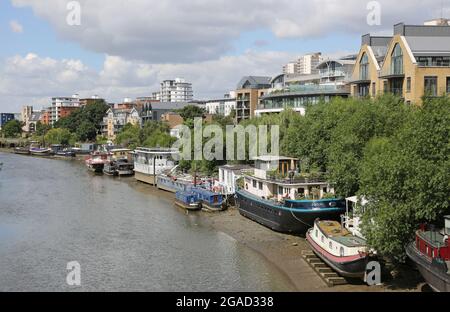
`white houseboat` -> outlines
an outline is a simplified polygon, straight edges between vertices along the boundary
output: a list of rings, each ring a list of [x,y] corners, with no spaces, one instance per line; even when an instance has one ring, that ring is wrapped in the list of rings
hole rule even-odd
[[[175,159],[179,152],[177,149],[161,148],[137,148],[133,153],[135,177],[138,181],[153,185],[156,185],[157,181],[157,176],[162,174],[167,171],[171,171],[176,165]]]

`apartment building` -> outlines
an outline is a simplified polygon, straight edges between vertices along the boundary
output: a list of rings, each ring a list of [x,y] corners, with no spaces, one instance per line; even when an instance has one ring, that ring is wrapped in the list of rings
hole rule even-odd
[[[315,52],[317,53],[312,53],[301,56],[296,60],[288,63],[283,68],[283,73],[286,75],[312,75],[318,73],[317,66],[322,62],[323,58],[321,52]]]
[[[179,78],[174,79],[176,80],[166,80],[161,83],[161,89],[159,99],[162,102],[188,102],[193,100],[193,93],[192,84],[187,82],[183,79]]]
[[[114,140],[116,138],[117,134],[121,132],[124,126],[128,124],[139,125],[141,124],[141,120],[139,112],[136,108],[126,109],[120,109],[110,108],[106,114],[103,120],[102,127],[102,134],[110,140]]]
[[[356,56],[342,59],[328,59],[318,64],[315,70],[319,74],[305,75],[288,75],[280,75],[274,78],[271,82],[272,86],[268,94],[261,98],[261,102],[255,112],[256,117],[268,114],[278,114],[288,108],[300,114],[305,114],[306,106],[310,104],[315,104],[321,101],[329,102],[336,97],[346,98],[350,96],[350,89],[348,85],[356,60]]]
[[[271,77],[251,76],[247,76],[242,78],[237,87],[236,94],[236,122],[238,122],[255,117],[255,112],[262,99],[268,92],[272,85],[271,83],[272,79]]]
[[[394,26],[394,33],[392,38],[378,41],[378,39],[370,40],[370,35],[363,36],[362,47],[352,75],[352,95],[357,97],[364,96],[369,96],[373,97],[381,93],[392,93],[400,96],[409,104],[421,105],[423,96],[437,97],[450,94],[450,25],[441,26],[429,25],[406,25],[401,23]],[[384,55],[376,55],[372,46],[376,43],[385,43],[387,42]]]
[[[49,117],[49,124],[53,126],[59,119],[69,116],[72,112],[79,108],[80,108],[80,99],[77,93],[70,97],[56,97],[52,98],[52,103],[49,109],[50,116]]]
[[[228,94],[225,94],[223,98],[206,101],[205,108],[208,114],[214,115],[229,116],[233,113],[232,112],[236,110],[236,92],[233,91]]]
[[[4,125],[10,121],[15,120],[15,114],[13,113],[0,113],[0,131]]]

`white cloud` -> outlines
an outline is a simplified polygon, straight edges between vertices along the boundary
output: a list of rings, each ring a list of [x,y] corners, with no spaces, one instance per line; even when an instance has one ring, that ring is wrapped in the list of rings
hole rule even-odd
[[[312,0],[308,1],[276,0],[119,0],[112,1],[96,0],[80,0],[81,8],[81,26],[72,27],[66,24],[66,0],[11,0],[17,6],[30,6],[37,15],[49,21],[59,35],[63,38],[77,42],[89,50],[130,59],[144,60],[149,63],[165,63],[169,62],[184,63],[216,59],[233,49],[233,44],[242,32],[260,29],[269,29],[279,38],[300,38],[326,35],[330,33],[347,32],[357,35],[369,32],[391,30],[393,24],[398,22],[419,23],[440,14],[441,0],[406,0],[400,1],[380,0],[382,25],[378,27],[367,26],[367,1],[355,0]]]
[[[193,83],[194,92],[197,99],[206,99],[221,96],[229,91],[234,89],[242,76],[247,75],[275,75],[279,72],[283,63],[295,56],[281,52],[258,52],[248,51],[238,56],[225,56],[215,60],[185,64],[150,64],[143,62],[126,60],[116,56],[107,56],[100,71],[96,71],[88,67],[78,60],[68,59],[58,60],[30,53],[24,56],[19,55],[6,59],[0,68],[0,110],[19,111],[22,105],[33,105],[38,108],[48,105],[51,97],[70,95],[77,93],[85,97],[89,97],[95,94],[103,97],[112,102],[117,102],[126,97],[148,96],[154,91],[159,90],[160,81],[177,77],[182,77]]]
[[[17,21],[15,20],[11,20],[9,24],[11,31],[15,33],[23,33],[24,29],[22,25]]]

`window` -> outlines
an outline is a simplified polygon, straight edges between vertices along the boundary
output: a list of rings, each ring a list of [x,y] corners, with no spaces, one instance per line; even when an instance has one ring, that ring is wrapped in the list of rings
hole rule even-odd
[[[341,247],[340,250],[340,256],[343,257],[345,256],[345,251],[343,247]]]
[[[376,84],[374,81],[372,84],[372,97],[375,97],[376,95]]]
[[[385,81],[383,83],[383,89],[386,94],[388,91],[388,83],[389,82]]]
[[[419,66],[428,67],[449,67],[450,65],[450,57],[446,56],[422,56],[417,59]]]
[[[332,250],[333,248],[333,244],[331,241],[329,244],[329,249]]]
[[[450,77],[447,77],[446,84],[446,92],[449,96],[450,94]]]
[[[321,242],[324,243],[325,239],[323,235],[321,238]]]
[[[318,239],[318,230],[316,229],[315,231],[315,235]]]
[[[298,190],[298,194],[304,195],[305,193],[305,189],[303,188],[299,188]]]
[[[411,77],[408,77],[407,79],[407,83],[406,92],[409,93],[411,92]]]
[[[425,77],[424,86],[425,95],[430,96],[437,96],[437,86],[438,78],[436,77]]]
[[[366,53],[365,52],[362,56],[360,63],[360,80],[368,80],[369,78],[369,62],[368,57]]]
[[[257,181],[255,180],[253,180],[253,188],[257,188]]]
[[[391,67],[391,74],[396,75],[404,74],[403,73],[403,53],[401,48],[399,44],[395,44],[397,45],[395,46],[392,54]]]
[[[261,182],[259,182],[259,190],[263,190],[263,183]]]

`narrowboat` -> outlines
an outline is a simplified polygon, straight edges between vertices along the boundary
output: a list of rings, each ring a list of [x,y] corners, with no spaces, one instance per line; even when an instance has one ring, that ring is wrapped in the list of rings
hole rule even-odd
[[[335,221],[324,221],[316,220],[314,226],[306,233],[306,238],[314,253],[339,274],[344,277],[359,278],[364,277],[369,257],[367,250],[367,245],[365,240],[350,233],[343,225]]]
[[[450,227],[450,216],[445,216],[445,228],[441,230],[436,230],[435,227],[431,226],[422,225],[420,230],[416,231],[416,237],[415,241],[409,244],[406,249],[406,252],[408,256],[416,265],[419,271],[429,286],[436,292],[450,292],[450,247],[449,243]]]
[[[61,145],[53,145],[49,148],[51,148],[52,152],[55,157],[70,158],[74,158],[76,155],[74,151],[73,151],[69,148],[67,148]]]
[[[225,210],[227,208],[226,207],[223,194],[216,193],[205,189],[199,188],[193,188],[192,191],[193,193],[197,194],[201,202],[202,208],[204,210],[210,212],[216,212]]]
[[[95,152],[94,151],[85,161],[86,165],[90,171],[101,174],[103,171],[105,164],[109,162],[109,155],[105,153]]]
[[[298,160],[293,158],[274,156],[262,156],[255,158],[255,165],[254,174],[244,174],[244,187],[236,190],[236,204],[239,210],[240,214],[273,230],[278,232],[294,234],[305,234],[313,226],[316,219],[333,220],[341,220],[341,215],[346,212],[345,200],[334,196],[334,190],[329,183],[324,180],[323,175],[312,176],[298,175]]]
[[[15,155],[16,154],[23,155],[30,155],[30,148],[26,147],[16,147],[14,150]]]
[[[193,211],[200,210],[201,208],[201,203],[197,194],[192,192],[178,191],[176,194],[175,205],[189,211]]]
[[[175,168],[176,164],[174,159],[179,153],[177,149],[160,148],[137,148],[132,154],[134,162],[135,177],[138,181],[152,185],[157,185],[157,176],[165,172],[173,170]]]
[[[177,175],[161,174],[157,176],[157,185],[158,189],[173,193],[175,193],[179,191],[184,192],[191,191],[194,186],[194,178],[189,175]]]
[[[52,150],[48,148],[43,148],[34,147],[30,148],[30,154],[34,156],[36,156],[47,157],[52,155]]]
[[[134,164],[129,162],[125,160],[120,160],[115,162],[116,171],[118,176],[122,177],[123,176],[132,176],[135,174],[134,169]]]
[[[112,176],[118,176],[118,173],[117,168],[115,162],[111,161],[109,161],[104,164],[103,172],[105,175]]]

